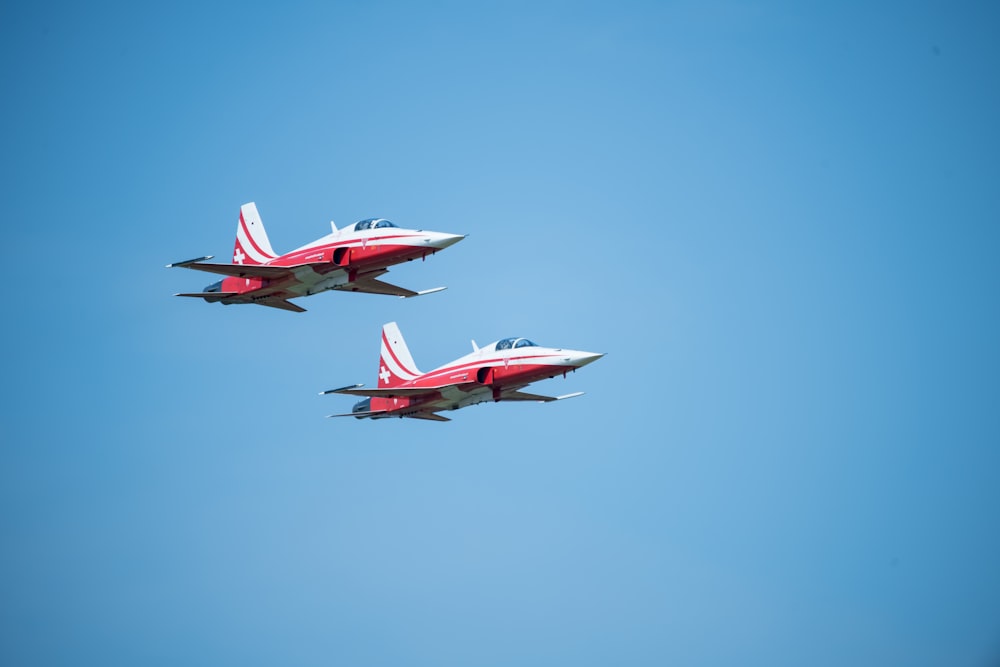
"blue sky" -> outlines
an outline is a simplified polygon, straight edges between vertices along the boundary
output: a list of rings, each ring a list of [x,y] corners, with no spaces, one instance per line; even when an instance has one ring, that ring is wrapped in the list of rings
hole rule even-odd
[[[0,459],[0,663],[22,665],[103,664],[602,665],[988,665],[1000,660],[1000,428],[998,123],[1000,113],[998,11],[988,3],[624,3],[332,3],[246,6],[234,3],[6,5],[0,10],[0,177],[9,247]],[[406,226],[467,234],[469,239],[424,263],[392,270],[392,281],[417,289],[448,284],[447,292],[412,300],[332,293],[305,299],[306,314],[175,299],[213,279],[163,265],[202,254],[229,255],[240,204],[256,201],[276,251],[290,250],[356,219],[381,215]],[[457,412],[450,424],[323,419],[353,403],[321,389],[375,379],[380,326],[396,320],[425,371],[505,335],[609,354],[582,372],[535,387],[541,392],[586,391],[585,397],[550,405],[484,405]]]

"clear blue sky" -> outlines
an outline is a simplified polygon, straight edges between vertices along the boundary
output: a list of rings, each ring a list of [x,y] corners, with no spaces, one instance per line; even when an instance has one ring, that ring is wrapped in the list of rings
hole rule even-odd
[[[983,2],[369,3],[4,4],[0,11],[0,189],[7,246],[0,445],[0,663],[14,665],[789,665],[995,666],[1000,660],[1000,39],[1000,9]],[[308,298],[304,314],[176,299],[171,293],[200,289],[212,276],[163,268],[167,262],[231,251],[239,205],[256,200],[276,251],[287,251],[357,218],[383,216],[407,226],[468,234],[470,238],[426,262],[392,270],[392,281],[418,289],[445,284],[449,291],[414,300],[334,293]],[[318,390],[375,379],[380,326],[395,319],[425,371],[504,335],[609,354],[601,362],[536,390],[587,395],[552,405],[486,405],[462,410],[450,424],[323,419],[353,402]]]

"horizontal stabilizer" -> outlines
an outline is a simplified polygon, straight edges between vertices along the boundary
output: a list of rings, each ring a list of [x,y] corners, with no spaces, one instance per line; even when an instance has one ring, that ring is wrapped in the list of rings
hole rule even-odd
[[[374,411],[363,411],[348,413],[326,415],[327,418],[350,417],[362,418],[385,414],[386,411],[382,410],[378,410]]]
[[[173,296],[189,297],[208,298],[220,299],[237,296],[237,293],[233,292],[202,292],[198,293],[178,293]]]

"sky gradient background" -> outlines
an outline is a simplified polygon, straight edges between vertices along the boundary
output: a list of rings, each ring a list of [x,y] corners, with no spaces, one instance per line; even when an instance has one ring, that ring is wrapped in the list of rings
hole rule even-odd
[[[8,246],[0,445],[0,663],[14,665],[664,665],[996,665],[1000,659],[1000,260],[1000,13],[992,3],[371,3],[293,4],[5,4],[0,10],[0,189]],[[330,293],[301,300],[307,314],[172,298],[215,278],[163,265],[203,254],[229,257],[240,204],[256,200],[275,250],[286,252],[353,220],[380,215],[405,226],[468,234],[468,239],[425,262],[391,270],[389,280],[416,289],[448,284],[446,292],[414,300]],[[505,335],[609,354],[577,374],[534,386],[540,392],[587,391],[583,397],[550,405],[482,405],[453,413],[454,422],[326,420],[354,402],[319,390],[375,379],[380,326],[397,320],[423,371]]]

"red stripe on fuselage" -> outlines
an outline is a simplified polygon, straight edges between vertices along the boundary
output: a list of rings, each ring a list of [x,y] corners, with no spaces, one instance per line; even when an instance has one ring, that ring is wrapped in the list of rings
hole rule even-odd
[[[355,239],[339,240],[326,244],[302,249],[282,256],[269,263],[277,266],[296,265],[301,263],[301,258],[341,247],[361,247],[362,239]],[[419,238],[421,235],[398,235],[382,237],[367,237],[366,241],[370,250],[373,241],[380,241],[390,239],[410,239]],[[393,244],[390,249],[394,251],[398,249],[420,249],[419,245],[403,244]],[[385,244],[378,248],[383,251],[388,250]]]
[[[443,368],[432,371],[418,378],[411,383],[412,386],[419,386],[426,383],[437,384],[436,380],[454,373],[476,369],[486,366],[497,365],[503,367],[504,357],[494,357]],[[533,359],[557,358],[559,354],[539,354],[535,355],[527,355],[507,358],[506,366],[515,365],[524,365],[522,361]],[[558,364],[551,364],[537,363],[530,366],[537,369],[548,368],[557,369],[563,367]],[[571,369],[571,366],[566,366],[565,369]]]

